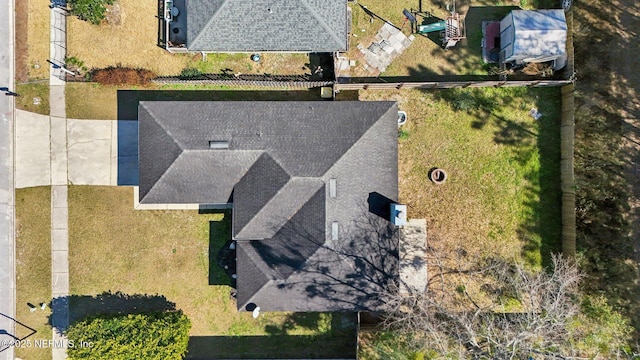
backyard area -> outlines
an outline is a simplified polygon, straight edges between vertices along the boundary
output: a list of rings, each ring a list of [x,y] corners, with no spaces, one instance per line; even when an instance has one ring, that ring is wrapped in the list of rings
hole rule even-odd
[[[400,201],[407,204],[409,218],[427,218],[429,245],[446,253],[455,251],[473,258],[501,257],[523,261],[535,268],[547,263],[550,252],[560,250],[560,215],[559,160],[559,89],[499,88],[429,91],[414,90],[394,91],[365,91],[360,93],[360,100],[397,100],[400,108],[408,113],[409,122],[400,129],[399,150],[399,173]],[[436,185],[429,180],[428,173],[434,167],[443,168],[448,174],[448,179],[444,185]],[[534,106],[544,115],[536,121],[528,113]]]
[[[95,295],[105,292],[146,295],[150,300],[137,300],[137,311],[154,309],[158,305],[174,304],[175,308],[183,310],[192,323],[189,358],[215,357],[228,358],[298,357],[347,356],[355,351],[355,319],[349,314],[317,313],[313,314],[287,313],[266,313],[253,320],[251,313],[239,313],[231,294],[230,279],[215,259],[223,246],[230,238],[230,213],[200,214],[196,211],[137,211],[133,209],[133,192],[131,187],[88,187],[72,186],[69,191],[70,266],[71,318],[109,308],[109,304],[95,301]]]
[[[465,18],[466,39],[461,41],[452,49],[444,50],[436,32],[428,35],[412,34],[415,38],[409,47],[400,55],[381,73],[364,67],[364,57],[357,46],[366,48],[370,46],[376,34],[385,21],[392,23],[407,37],[411,36],[412,27],[403,14],[403,9],[419,11],[423,15],[417,15],[417,22],[427,24],[446,19],[449,14],[444,4],[418,1],[408,2],[390,0],[392,1],[368,1],[352,6],[353,12],[352,36],[350,40],[350,50],[347,54],[348,59],[356,60],[356,66],[350,68],[349,77],[409,77],[413,80],[433,79],[434,76],[458,75],[487,75],[489,67],[483,63],[481,51],[482,20],[501,20],[509,11],[520,8],[516,6],[492,6],[476,3],[472,6],[460,3],[456,10]]]

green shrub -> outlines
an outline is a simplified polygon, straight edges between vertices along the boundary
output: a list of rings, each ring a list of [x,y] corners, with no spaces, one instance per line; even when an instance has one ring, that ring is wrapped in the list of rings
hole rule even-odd
[[[67,0],[70,7],[70,13],[76,16],[83,21],[87,21],[98,26],[105,18],[106,14],[106,5],[112,5],[115,0]]]
[[[105,315],[86,319],[72,324],[66,332],[69,342],[74,347],[69,347],[67,352],[69,359],[90,359],[94,360],[131,359],[156,359],[160,360],[181,359],[186,355],[189,338],[190,320],[180,311],[172,311],[130,315]]]
[[[185,80],[197,78],[201,77],[204,73],[202,71],[196,68],[192,68],[188,67],[183,69],[179,76],[180,79],[185,79]]]
[[[468,111],[476,109],[476,100],[472,93],[466,92],[459,92],[454,102],[454,108],[459,111]]]
[[[406,130],[402,128],[401,127],[398,131],[398,138],[402,140],[409,138],[409,132]]]

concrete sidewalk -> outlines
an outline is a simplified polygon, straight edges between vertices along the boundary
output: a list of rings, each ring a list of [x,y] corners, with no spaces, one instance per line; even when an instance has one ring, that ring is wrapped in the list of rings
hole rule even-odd
[[[4,346],[5,342],[13,339],[16,333],[16,325],[14,321],[16,304],[15,297],[15,206],[14,179],[14,98],[0,93],[0,332],[0,360],[14,360],[15,356],[13,347]],[[0,31],[3,35],[0,39],[0,87],[8,87],[11,91],[15,90],[14,77],[14,0],[0,0],[0,25]]]
[[[68,169],[68,135],[66,113],[65,80],[65,74],[60,67],[50,67],[50,148],[50,169],[51,199],[51,251],[52,277],[51,282],[53,298],[66,298],[69,294],[68,230]],[[51,24],[50,35],[50,58],[55,64],[64,65],[66,54],[66,19],[64,10],[53,7],[50,13]],[[59,304],[52,308],[53,314],[53,327],[64,330],[69,324],[69,312],[68,301],[53,301],[52,304]],[[63,360],[67,358],[66,347],[52,347],[52,360]],[[66,342],[66,337],[54,329],[52,340]]]

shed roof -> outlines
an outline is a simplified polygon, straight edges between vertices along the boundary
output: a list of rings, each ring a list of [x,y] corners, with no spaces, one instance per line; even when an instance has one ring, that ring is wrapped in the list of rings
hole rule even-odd
[[[561,55],[566,52],[567,26],[564,12],[561,8],[556,10],[512,10],[514,31],[514,46],[513,55],[524,54],[530,56]]]
[[[212,0],[186,0],[187,14],[187,48],[192,51],[244,52],[275,51],[329,52],[347,51],[347,0]]]

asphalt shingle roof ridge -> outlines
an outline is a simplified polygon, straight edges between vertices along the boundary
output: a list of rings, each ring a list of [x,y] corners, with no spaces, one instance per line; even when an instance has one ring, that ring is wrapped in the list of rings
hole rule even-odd
[[[326,23],[322,18],[315,10],[312,6],[310,6],[306,0],[300,0],[300,1],[309,11],[313,16],[322,26],[327,32],[330,36],[332,38],[333,38],[338,46],[342,46],[344,42],[337,37],[334,30],[329,26]],[[345,9],[345,17],[346,15],[346,7]]]
[[[268,285],[273,282],[277,279],[274,275],[274,270],[268,267],[268,265],[263,261],[261,261],[260,256],[254,247],[249,245],[250,241],[256,241],[254,240],[237,240],[238,245],[237,247],[237,251],[241,251],[251,262],[267,279],[264,283],[262,283],[242,305],[242,308],[246,307],[248,304],[252,303],[257,294],[258,294]],[[240,310],[240,304],[237,304],[237,305]],[[247,243],[245,244],[249,246],[244,246],[243,243]]]
[[[266,210],[270,204],[272,204],[283,192],[287,186],[297,181],[317,181],[321,183],[319,187],[313,191],[307,192],[306,195],[307,195],[303,200],[299,202],[295,208],[290,208],[291,210],[289,215],[285,222],[283,222],[279,229],[273,232],[275,233],[281,229],[308,201],[314,196],[316,191],[321,187],[323,182],[320,177],[291,177],[269,200],[257,211],[253,217],[236,235],[237,238],[242,239],[242,231],[252,224],[252,222]]]
[[[172,162],[170,166],[166,168],[162,175],[160,176],[156,182],[157,183],[161,183],[161,180],[170,174],[170,172],[171,168],[175,166],[179,159],[184,155],[184,151],[183,151]],[[151,194],[152,194],[155,187],[154,185],[147,193],[144,197],[140,199],[140,202],[142,202],[144,198],[145,198]]]
[[[361,134],[359,138],[355,141],[342,153],[340,157],[338,157],[322,176],[323,177],[329,172],[330,172],[337,163],[349,153],[349,152],[355,145],[359,143],[361,139],[365,136],[378,121],[385,116],[392,110],[395,103],[389,102],[387,101],[390,105],[388,109],[380,116],[378,118],[375,122],[369,124],[368,128]]]
[[[156,115],[152,110],[148,108],[144,102],[140,102],[139,105],[141,107],[148,113],[153,120],[165,133],[172,143],[176,145],[180,151],[177,157],[172,161],[170,166],[166,168],[162,174],[153,184],[159,183],[162,178],[166,176],[169,170],[184,153],[184,149],[181,145],[172,135],[167,129],[158,119]],[[143,199],[150,195],[153,191],[154,187],[153,185],[138,201],[143,202]]]
[[[192,40],[187,40],[192,44],[196,44],[202,36],[206,29],[208,29],[213,24],[221,10],[224,9],[231,0],[225,0],[211,17],[207,23],[203,26],[197,36]]]
[[[181,153],[185,151],[184,145],[180,143],[174,136],[170,130],[168,130],[166,126],[164,126],[163,122],[159,121],[162,117],[157,116],[154,112],[147,107],[144,101],[141,101],[140,104],[151,117],[158,126],[166,133],[173,143],[177,145],[180,149]]]

